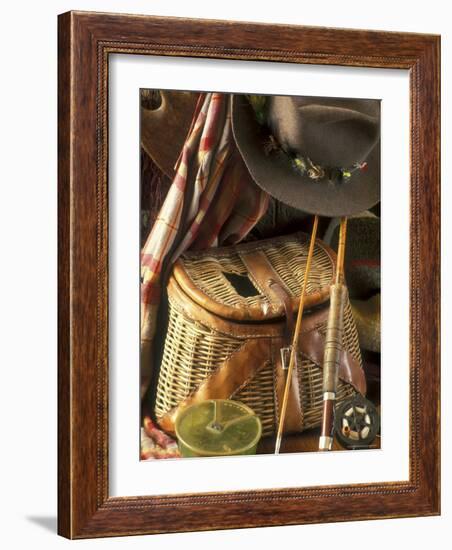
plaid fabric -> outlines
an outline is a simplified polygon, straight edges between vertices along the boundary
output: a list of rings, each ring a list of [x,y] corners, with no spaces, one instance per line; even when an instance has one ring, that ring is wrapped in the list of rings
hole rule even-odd
[[[149,417],[145,417],[141,431],[141,448],[140,459],[143,460],[159,459],[174,458],[180,458],[180,453],[176,441],[157,428]]]
[[[232,134],[229,95],[212,93],[200,95],[191,126],[176,167],[176,174],[160,212],[142,251],[141,260],[142,287],[141,292],[141,347],[142,395],[150,378],[151,366],[151,347],[156,327],[157,311],[161,294],[161,275],[166,266],[170,265],[187,249],[199,249],[238,242],[243,239],[266,211],[269,198],[252,180],[235,146]]]

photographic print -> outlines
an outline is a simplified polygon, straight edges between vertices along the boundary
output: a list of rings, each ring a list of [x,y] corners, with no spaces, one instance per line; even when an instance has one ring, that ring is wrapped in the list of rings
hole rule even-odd
[[[380,103],[379,99],[299,96],[283,96],[140,89],[141,227],[141,375],[140,460],[375,449],[380,448],[380,302]]]

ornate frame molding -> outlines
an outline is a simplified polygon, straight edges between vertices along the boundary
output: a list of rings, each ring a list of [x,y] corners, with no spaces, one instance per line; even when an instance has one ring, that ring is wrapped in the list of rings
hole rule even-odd
[[[440,514],[440,423],[439,419],[440,371],[439,349],[440,297],[439,262],[440,248],[440,120],[440,37],[431,35],[231,22],[83,12],[69,12],[59,16],[59,159],[58,163],[59,253],[58,385],[59,411],[58,532],[65,537],[76,538],[309,523],[412,516]],[[108,66],[109,54],[126,54],[181,56],[406,69],[410,72],[411,141],[410,278],[410,481],[384,483],[148,497],[109,497],[108,488]],[[429,414],[424,414],[428,402]]]

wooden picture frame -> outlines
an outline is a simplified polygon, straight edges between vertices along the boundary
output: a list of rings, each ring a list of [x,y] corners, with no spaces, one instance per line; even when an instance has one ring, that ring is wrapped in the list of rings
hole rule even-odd
[[[440,140],[440,38],[433,35],[262,24],[81,12],[70,12],[59,16],[58,193],[59,224],[58,263],[58,402],[58,533],[69,538],[79,538],[312,523],[440,514],[440,279]],[[407,69],[410,74],[411,143],[410,224],[410,442],[408,481],[218,493],[170,495],[146,497],[110,497],[108,487],[108,162],[108,77],[109,55],[116,53],[288,62],[293,63]]]

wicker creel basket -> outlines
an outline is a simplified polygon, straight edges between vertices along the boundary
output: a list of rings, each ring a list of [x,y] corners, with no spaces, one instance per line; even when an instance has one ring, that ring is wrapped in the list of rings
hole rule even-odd
[[[289,236],[184,254],[175,265],[168,284],[169,318],[161,366],[158,376],[155,401],[155,415],[163,429],[173,434],[175,418],[181,410],[194,403],[209,399],[233,399],[249,405],[261,419],[264,435],[271,435],[276,431],[285,380],[285,373],[280,350],[289,344],[290,325],[287,318],[296,315],[305,270],[308,248],[308,236],[301,232]],[[318,240],[315,247],[308,284],[301,338],[284,432],[298,432],[320,424],[322,411],[322,373],[323,345],[328,314],[329,289],[335,274],[335,254],[325,244]],[[349,302],[345,309],[344,347],[339,375],[338,397],[340,401],[358,392],[366,393],[357,333]]]

